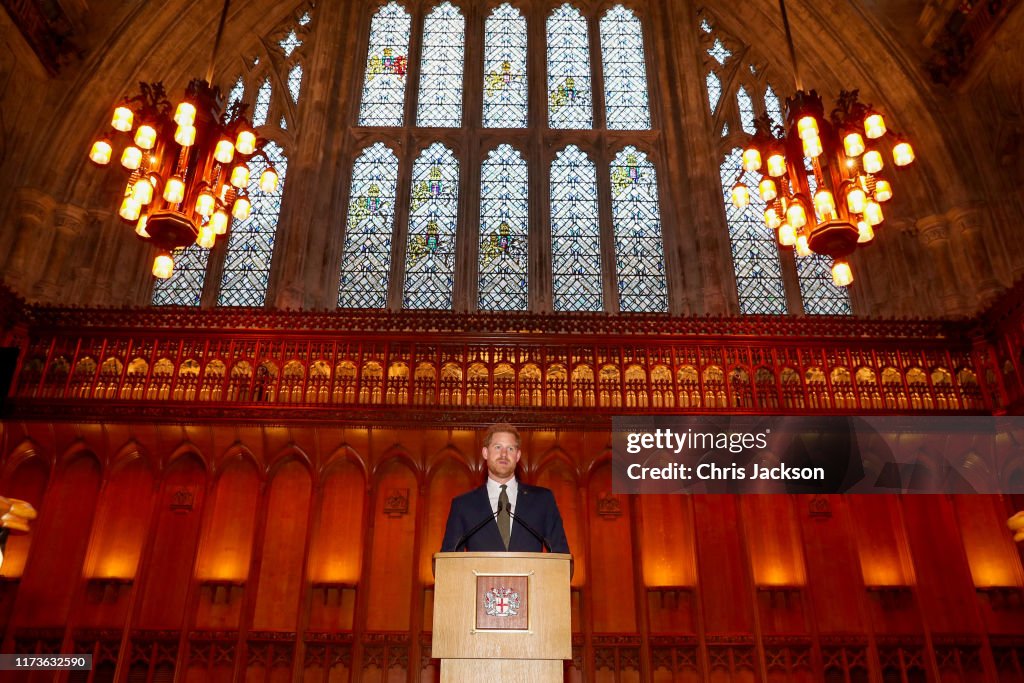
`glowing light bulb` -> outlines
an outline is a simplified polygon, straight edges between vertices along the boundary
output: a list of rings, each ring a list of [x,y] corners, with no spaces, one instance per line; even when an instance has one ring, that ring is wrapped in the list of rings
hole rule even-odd
[[[196,213],[204,217],[210,217],[214,211],[216,203],[214,195],[208,190],[204,190],[197,196],[195,208]]]
[[[883,222],[884,218],[881,206],[877,202],[869,200],[866,204],[864,211],[864,218],[866,222],[873,227]]]
[[[235,149],[234,144],[229,140],[225,140],[221,139],[217,144],[215,149],[214,158],[219,162],[223,164],[227,164],[231,163],[234,157]]]
[[[222,235],[226,233],[229,222],[229,216],[225,210],[218,210],[211,216],[209,224],[216,235]]]
[[[166,254],[160,254],[155,258],[152,272],[155,277],[162,279],[170,278],[173,272],[174,262],[170,255]]]
[[[873,240],[875,236],[874,230],[867,221],[862,220],[857,223],[858,233],[858,238],[857,242],[861,244],[867,243]]]
[[[112,146],[108,140],[105,139],[97,141],[93,144],[89,154],[89,159],[98,165],[105,165],[109,163],[112,152]]]
[[[259,183],[262,191],[269,194],[274,193],[277,189],[279,180],[276,171],[272,168],[268,168],[261,174]]]
[[[774,230],[778,228],[782,223],[782,221],[774,208],[769,208],[764,212],[765,223],[769,229]]]
[[[883,117],[879,114],[875,113],[866,117],[864,121],[864,126],[867,137],[871,139],[876,139],[882,137],[887,131]]]
[[[747,148],[742,155],[742,163],[744,170],[751,172],[755,172],[759,170],[761,166],[761,156],[759,150],[755,148]]]
[[[140,149],[148,150],[152,149],[155,143],[157,135],[155,129],[151,126],[147,124],[142,124],[136,131],[134,138],[136,144]]]
[[[232,214],[237,220],[244,221],[250,215],[251,205],[248,199],[244,197],[238,197],[235,201],[232,210]]]
[[[797,237],[796,230],[789,223],[784,223],[779,226],[778,233],[778,239],[781,246],[793,246],[796,242]]]
[[[183,179],[179,176],[172,176],[166,183],[163,194],[163,198],[170,204],[176,204],[182,202],[184,198],[185,185]]]
[[[230,180],[231,185],[239,189],[243,189],[247,187],[249,180],[249,169],[243,164],[238,164],[232,170]]]
[[[133,146],[129,146],[123,151],[120,162],[123,167],[130,170],[135,170],[140,167],[142,158],[142,153],[140,149]]]
[[[177,143],[183,147],[189,147],[193,145],[195,141],[196,131],[195,127],[190,125],[189,126],[179,125],[176,130],[174,138]]]
[[[891,186],[889,182],[883,179],[876,180],[874,197],[877,202],[885,202],[892,198],[893,195]]]
[[[895,145],[893,149],[893,157],[896,165],[901,167],[911,164],[915,159],[915,155],[912,147],[909,143],[904,141]]]
[[[239,132],[236,139],[235,146],[238,152],[243,155],[249,155],[255,152],[256,136],[250,131],[244,130]]]
[[[135,231],[138,236],[142,238],[149,238],[150,236],[146,229],[149,217],[148,214],[143,214],[139,219],[136,225]]]
[[[180,126],[185,127],[193,126],[195,120],[196,110],[195,106],[189,102],[185,101],[178,104],[174,117],[174,121]]]
[[[130,196],[126,196],[123,201],[119,210],[120,217],[127,221],[133,222],[139,219],[141,212],[141,205]]]
[[[804,116],[798,120],[797,126],[800,138],[805,141],[811,138],[815,138],[819,136],[819,129],[816,119],[812,116]]]
[[[864,191],[858,187],[854,187],[846,195],[847,206],[850,212],[857,214],[863,213],[866,201],[866,195]]]
[[[134,116],[132,110],[127,107],[120,106],[115,109],[112,119],[111,125],[114,129],[123,132],[128,132],[133,128]]]
[[[814,203],[816,214],[819,220],[829,220],[836,218],[836,208],[834,198],[831,192],[827,190],[819,190],[814,196]]]
[[[883,167],[883,162],[881,154],[876,149],[865,153],[862,161],[864,169],[867,173],[874,174],[880,173]]]
[[[781,154],[776,153],[769,156],[767,164],[768,168],[768,174],[773,177],[780,177],[786,173],[786,162],[785,157]]]
[[[731,190],[731,198],[733,205],[737,208],[742,209],[749,205],[750,199],[749,191],[747,187],[741,183],[737,183]]]
[[[816,158],[822,154],[823,149],[820,137],[816,136],[815,137],[803,139],[803,148],[804,156],[808,158]]]
[[[149,178],[141,178],[134,183],[132,190],[132,198],[141,205],[148,205],[152,200],[154,187]]]
[[[812,252],[809,246],[808,236],[802,233],[797,236],[795,247],[796,254],[802,257],[810,256]]]
[[[862,136],[857,132],[851,132],[844,137],[844,148],[845,152],[848,157],[856,157],[863,153],[865,149],[865,144]]]
[[[790,205],[786,212],[786,221],[796,229],[801,228],[807,224],[806,212],[802,204],[797,202]]]
[[[852,271],[848,263],[843,260],[836,260],[832,267],[832,277],[835,285],[841,287],[849,286],[853,281]]]
[[[197,235],[196,244],[201,247],[208,249],[213,247],[216,236],[214,231],[208,224],[200,227]]]
[[[775,182],[769,178],[764,178],[759,185],[759,193],[762,200],[766,202],[773,201],[777,196],[777,188]]]

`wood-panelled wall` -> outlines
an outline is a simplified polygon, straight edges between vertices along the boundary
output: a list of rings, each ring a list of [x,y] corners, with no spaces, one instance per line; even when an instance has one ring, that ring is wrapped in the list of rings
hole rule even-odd
[[[70,681],[432,681],[438,674],[429,653],[432,605],[431,555],[438,549],[451,497],[483,481],[479,430],[325,428],[301,426],[0,423],[0,493],[30,500],[41,512],[31,535],[9,540],[0,585],[3,652],[91,652],[95,671],[72,674]],[[1020,554],[1002,524],[1013,510],[1024,507],[1023,497],[889,496],[623,496],[612,493],[608,432],[524,431],[523,479],[555,490],[576,562],[573,589],[575,659],[566,668],[567,680],[608,682],[843,681],[1024,681],[1024,575]],[[30,680],[56,680],[50,673]]]

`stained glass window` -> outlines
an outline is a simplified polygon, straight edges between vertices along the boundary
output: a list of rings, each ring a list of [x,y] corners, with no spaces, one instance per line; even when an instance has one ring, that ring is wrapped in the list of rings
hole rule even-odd
[[[632,12],[619,4],[608,11],[600,21],[600,32],[604,80],[607,128],[621,130],[646,130],[650,128],[645,52],[640,22]]]
[[[732,52],[728,50],[720,40],[716,38],[712,47],[707,50],[708,54],[720,64],[724,65],[727,60],[732,56]]]
[[[458,202],[459,164],[452,152],[441,143],[434,143],[418,157],[413,167],[403,301],[404,308],[427,309],[451,309],[454,279],[455,243]]]
[[[398,159],[384,143],[376,143],[365,150],[354,162],[343,250],[338,306],[357,308],[385,308],[391,260],[398,169]]]
[[[235,221],[230,231],[218,299],[218,306],[264,306],[282,194],[284,189],[287,169],[287,159],[282,148],[271,140],[263,149],[280,178],[275,192],[267,193],[259,189],[259,178],[267,166],[267,162],[261,157],[255,157],[248,163],[251,172],[248,193],[251,204],[251,214],[245,221]]]
[[[270,110],[272,94],[272,86],[269,78],[265,78],[258,91],[256,101],[253,109],[252,124],[257,127],[264,125],[268,118]]]
[[[210,250],[192,244],[185,248],[173,252],[174,268],[171,278],[163,279],[156,278],[152,299],[152,305],[165,305],[198,306],[202,295]]]
[[[292,30],[278,43],[282,50],[286,58],[291,56],[291,55],[298,47],[302,45],[302,41],[298,37],[295,31]]]
[[[527,39],[526,20],[517,9],[506,3],[494,9],[486,20],[485,29],[483,103],[483,126],[491,128],[525,128],[527,124],[527,79],[526,56]]]
[[[764,223],[763,214],[765,207],[757,192],[751,192],[749,205],[743,209],[736,209],[731,200],[731,189],[739,178],[742,170],[742,149],[736,148],[727,154],[720,168],[724,204],[729,231],[738,298],[741,312],[745,314],[785,314],[787,310],[781,267],[775,237]],[[752,188],[756,188],[759,181],[757,174],[743,171],[742,182]]]
[[[408,60],[408,50],[410,31],[410,15],[396,2],[390,2],[379,10],[372,19],[366,67],[358,125],[369,126],[401,126],[403,122],[403,110]]]
[[[462,115],[462,94],[464,51],[464,19],[458,9],[446,1],[436,7],[426,17],[424,23],[417,120],[418,126],[457,127],[461,125]]]
[[[596,172],[594,163],[576,145],[570,145],[557,154],[551,165],[550,184],[553,298],[555,311],[600,311],[603,307],[602,281]]]
[[[548,109],[549,127],[557,129],[588,129],[592,127],[593,118],[592,111],[590,65],[587,22],[578,10],[566,4],[553,11],[547,21]]]
[[[243,100],[245,88],[244,82],[241,76],[239,76],[228,94],[226,105],[226,110],[230,110],[235,105]]]
[[[752,101],[745,88],[741,86],[737,91],[737,102],[740,120],[744,132],[751,134],[756,134],[755,117]]]
[[[620,310],[626,312],[666,312],[668,308],[664,253],[655,167],[642,152],[628,145],[616,157],[611,167],[612,211]]]
[[[717,107],[721,96],[721,84],[717,75],[713,72],[709,71],[706,77],[706,84],[710,109],[713,114]]]
[[[796,256],[796,267],[805,313],[813,315],[852,315],[848,289],[834,285],[831,273],[831,257],[813,254],[806,257]]]
[[[766,87],[764,98],[766,111],[772,123],[773,127],[784,127],[784,121],[779,99],[770,85]]]
[[[303,69],[301,63],[298,63],[293,66],[288,75],[287,85],[291,98],[294,103],[298,102],[303,74]]]
[[[528,306],[528,170],[526,162],[514,147],[503,144],[489,154],[481,168],[481,199],[479,277],[479,309],[484,310],[525,310]]]

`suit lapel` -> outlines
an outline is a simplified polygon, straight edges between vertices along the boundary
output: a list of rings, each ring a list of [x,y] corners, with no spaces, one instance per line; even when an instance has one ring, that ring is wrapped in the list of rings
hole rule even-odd
[[[488,548],[492,548],[496,551],[504,550],[504,546],[498,528],[496,519],[492,516],[490,522],[479,533],[484,536],[484,540]],[[481,518],[494,511],[491,507],[486,484],[479,488],[475,503],[479,509]]]

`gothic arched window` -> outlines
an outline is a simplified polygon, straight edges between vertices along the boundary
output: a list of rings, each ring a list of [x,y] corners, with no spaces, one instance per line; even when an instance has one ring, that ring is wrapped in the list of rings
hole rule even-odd
[[[526,310],[528,306],[528,276],[529,188],[527,163],[515,148],[503,143],[488,155],[481,168],[480,250],[479,259],[479,308],[483,310]]]
[[[367,126],[402,126],[403,115],[411,21],[410,16],[398,2],[390,2],[379,10],[371,20],[370,37],[359,118],[359,124]]]
[[[252,206],[250,216],[244,221],[234,220],[226,240],[220,241],[211,251],[194,244],[174,253],[175,267],[171,278],[155,281],[152,301],[154,305],[200,306],[206,295],[219,306],[261,306],[265,303],[288,162],[286,149],[293,142],[298,103],[301,90],[303,47],[307,39],[312,18],[309,10],[301,10],[266,42],[267,48],[245,60],[245,73],[235,79],[226,96],[227,109],[248,102],[252,122],[258,135],[269,140],[264,150],[266,157],[258,156],[249,161],[250,175],[248,193]],[[270,161],[279,176],[278,188],[272,194],[258,190],[260,175]]]
[[[662,236],[655,169],[644,153],[629,145],[616,156],[611,166],[612,210],[620,310],[624,312],[667,312],[668,307]]]
[[[764,114],[773,126],[784,126],[783,110],[776,90],[767,82],[765,65],[751,63],[750,50],[716,28],[706,17],[701,23],[700,28],[705,57],[705,82],[713,126],[723,159],[720,167],[724,209],[727,221],[740,311],[745,314],[786,314],[788,310],[786,289],[798,294],[805,314],[852,314],[848,290],[833,285],[828,259],[818,255],[803,257],[788,252],[781,253],[774,234],[764,224],[765,205],[756,191],[751,192],[750,204],[743,209],[735,209],[730,198],[732,186],[740,180],[749,187],[757,188],[757,175],[743,171],[740,148],[748,134],[755,134],[757,117]]]
[[[421,153],[413,165],[408,237],[406,248],[405,279],[403,290],[404,307],[420,309],[450,309],[452,305],[456,248],[456,226],[458,213],[459,163],[451,151],[441,143],[435,143]]]
[[[608,129],[625,130],[645,130],[651,128],[646,73],[646,63],[641,23],[632,12],[620,5],[615,5],[599,21],[604,80],[606,123]]]
[[[464,51],[464,19],[458,9],[446,1],[434,8],[426,17],[424,23],[417,120],[417,125],[427,127],[459,127],[462,121],[462,94]]]
[[[548,119],[550,128],[563,129],[590,129],[593,124],[593,117],[588,28],[586,19],[571,5],[565,4],[553,11],[547,20]]]
[[[338,303],[338,307],[382,308],[386,306],[390,267],[398,172],[398,160],[389,148],[382,143],[376,143],[364,151],[356,160],[354,165],[344,243]]]
[[[596,170],[593,162],[576,145],[570,145],[557,154],[551,165],[550,182],[553,296],[555,311],[600,311],[603,307],[601,259]]]
[[[506,3],[494,9],[486,19],[484,42],[483,126],[490,128],[525,128],[527,124],[527,41],[526,20],[517,9]]]

